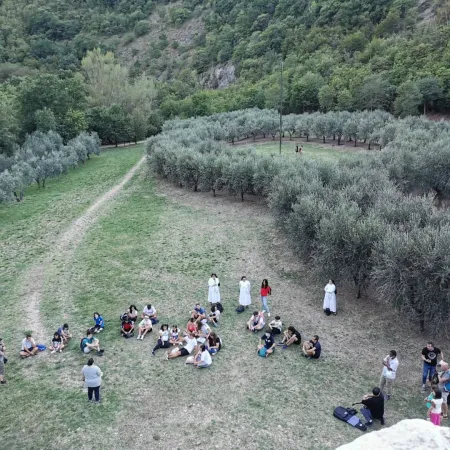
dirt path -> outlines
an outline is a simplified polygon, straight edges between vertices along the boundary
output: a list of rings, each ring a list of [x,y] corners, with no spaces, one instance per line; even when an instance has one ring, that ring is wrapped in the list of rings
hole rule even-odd
[[[32,330],[34,338],[40,342],[44,340],[47,335],[42,319],[40,310],[41,302],[44,296],[44,288],[46,273],[52,265],[59,265],[70,266],[74,252],[92,225],[104,214],[108,211],[108,207],[124,186],[134,176],[145,160],[145,155],[139,161],[123,178],[120,182],[104,194],[87,209],[85,213],[73,222],[43,260],[31,268],[29,272],[24,276],[25,283],[22,285],[21,296],[28,298],[26,311],[27,325],[27,330]],[[68,294],[65,289],[70,275],[69,269],[66,276],[59,278],[59,283],[56,297],[59,304],[63,302],[67,304]]]

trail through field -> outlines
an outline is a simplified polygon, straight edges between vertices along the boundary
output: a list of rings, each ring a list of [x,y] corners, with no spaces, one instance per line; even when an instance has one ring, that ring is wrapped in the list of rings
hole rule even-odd
[[[30,269],[28,273],[23,277],[24,281],[21,290],[21,297],[29,300],[24,302],[27,306],[26,314],[27,318],[27,328],[32,331],[35,339],[40,342],[47,334],[41,318],[40,307],[44,294],[46,273],[52,265],[61,265],[67,268],[70,266],[75,250],[91,227],[101,216],[107,212],[113,200],[133,177],[146,159],[144,155],[129,171],[122,180],[99,198],[88,208],[84,214],[75,220],[71,224],[44,259]],[[59,305],[68,305],[69,293],[66,288],[70,277],[70,268],[58,279],[58,287],[55,298]]]

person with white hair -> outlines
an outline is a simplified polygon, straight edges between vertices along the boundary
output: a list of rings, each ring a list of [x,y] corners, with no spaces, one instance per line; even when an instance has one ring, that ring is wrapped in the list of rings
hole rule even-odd
[[[441,389],[443,402],[442,407],[443,418],[448,418],[448,405],[447,403],[449,394],[450,386],[450,376],[449,363],[442,361],[437,365],[439,384],[440,391]]]

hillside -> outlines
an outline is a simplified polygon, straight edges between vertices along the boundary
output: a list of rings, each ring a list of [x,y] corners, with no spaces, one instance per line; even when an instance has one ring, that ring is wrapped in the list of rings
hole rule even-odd
[[[0,7],[0,106],[4,117],[11,117],[11,110],[17,111],[17,124],[6,124],[0,119],[2,135],[18,135],[17,143],[23,139],[24,134],[38,128],[35,120],[24,116],[16,100],[23,79],[32,80],[49,73],[67,81],[81,71],[86,79],[81,63],[87,52],[96,48],[114,53],[131,85],[142,76],[155,79],[156,95],[151,94],[153,115],[146,113],[147,135],[158,131],[161,120],[177,116],[186,117],[251,107],[278,108],[280,99],[280,61],[284,61],[284,113],[298,113],[311,111],[384,109],[401,116],[419,114],[423,112],[444,113],[449,112],[450,52],[448,47],[450,0],[264,0],[178,0],[174,2],[162,0],[76,0],[1,0]],[[112,116],[130,119],[133,103],[128,102],[121,112],[115,110],[92,113],[89,95],[66,109],[82,114],[76,128],[98,131],[104,143],[142,138],[142,132],[121,131],[118,138],[105,129]],[[56,129],[69,137],[67,117],[61,122],[53,105],[43,101],[37,109],[49,108],[56,117]],[[90,87],[77,84],[79,92]]]

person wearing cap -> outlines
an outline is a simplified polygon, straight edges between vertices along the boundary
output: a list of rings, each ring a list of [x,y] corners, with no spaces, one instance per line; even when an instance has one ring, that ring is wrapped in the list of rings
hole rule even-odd
[[[372,394],[368,394],[364,396],[361,402],[364,406],[360,411],[366,420],[366,426],[373,425],[373,420],[375,419],[380,421],[381,425],[384,425],[384,397],[379,387],[375,387],[372,391]]]
[[[28,333],[24,339],[23,339],[21,348],[20,355],[22,358],[26,358],[31,356],[35,356],[38,352],[39,351],[33,338],[32,339],[32,335]]]
[[[0,338],[0,384],[6,384],[5,375],[5,369],[4,371],[5,366],[5,362],[6,356],[5,357],[6,348],[3,342],[3,338]]]
[[[94,359],[90,358],[87,363],[82,369],[82,378],[85,383],[85,385],[88,389],[88,401],[91,402],[93,401],[93,396],[95,399],[95,403],[100,403],[100,394],[101,378],[103,374],[99,367],[94,364]]]

